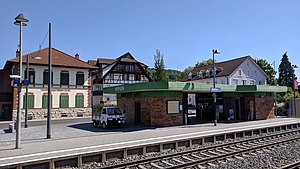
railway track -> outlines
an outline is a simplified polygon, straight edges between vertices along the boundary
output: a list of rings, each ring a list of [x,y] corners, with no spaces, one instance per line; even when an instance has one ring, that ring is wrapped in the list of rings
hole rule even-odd
[[[300,160],[291,164],[286,165],[279,168],[280,169],[300,169]]]
[[[241,159],[245,156],[249,156],[254,155],[256,151],[271,151],[275,149],[283,147],[287,144],[289,144],[292,142],[300,142],[300,130],[287,131],[289,132],[272,134],[270,135],[259,137],[238,141],[216,145],[211,146],[199,149],[191,150],[179,153],[166,155],[135,161],[128,162],[115,165],[105,166],[101,168],[108,168],[131,169],[160,169],[167,168],[165,169],[186,168],[205,168],[209,166],[213,166],[217,163],[221,163],[227,160],[233,160],[234,158]],[[288,166],[287,166],[288,169],[294,166]],[[295,166],[299,166],[299,164],[293,164]]]

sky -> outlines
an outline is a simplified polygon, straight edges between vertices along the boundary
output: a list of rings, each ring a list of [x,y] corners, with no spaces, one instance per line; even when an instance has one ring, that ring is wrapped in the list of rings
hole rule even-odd
[[[22,12],[29,21],[27,26],[23,28],[23,54],[30,53],[42,48],[48,47],[48,24],[52,24],[52,47],[74,56],[77,52],[83,61],[92,60],[99,58],[115,58],[129,52],[139,61],[144,63],[150,67],[154,67],[154,55],[157,48],[164,56],[164,61],[166,69],[174,69],[182,71],[189,66],[193,66],[199,61],[206,60],[212,58],[212,49],[218,49],[221,53],[215,56],[217,62],[228,60],[248,55],[255,59],[265,59],[270,63],[274,62],[277,70],[283,54],[287,52],[290,63],[300,66],[300,1],[296,0],[192,0],[185,1],[179,0],[78,0],[53,0],[49,1],[33,0],[29,1],[19,0],[0,0],[0,70],[4,67],[5,62],[9,59],[14,58],[19,42],[19,27],[14,24],[14,18]],[[296,76],[300,77],[300,70],[296,69]]]

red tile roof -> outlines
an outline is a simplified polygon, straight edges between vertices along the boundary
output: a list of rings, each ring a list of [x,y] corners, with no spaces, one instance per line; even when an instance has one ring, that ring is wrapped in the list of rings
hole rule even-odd
[[[93,69],[98,68],[83,61],[65,53],[54,48],[52,48],[52,65],[55,66],[69,67],[82,68]],[[29,56],[29,64],[44,65],[48,65],[48,62],[49,48],[45,48],[28,54]],[[11,59],[7,62],[13,62],[17,63],[19,62],[19,58],[14,58],[12,59]],[[25,63],[26,63],[27,54],[26,54],[22,56],[22,62]]]

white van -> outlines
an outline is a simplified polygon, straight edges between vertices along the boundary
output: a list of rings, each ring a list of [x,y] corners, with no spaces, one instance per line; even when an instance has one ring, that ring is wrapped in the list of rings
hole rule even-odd
[[[103,107],[101,111],[99,112],[93,112],[92,115],[93,126],[95,127],[99,127],[102,126],[102,128],[113,127],[111,126],[117,127],[121,127],[122,124],[124,124],[124,116],[122,112],[121,112],[119,108],[115,107]]]

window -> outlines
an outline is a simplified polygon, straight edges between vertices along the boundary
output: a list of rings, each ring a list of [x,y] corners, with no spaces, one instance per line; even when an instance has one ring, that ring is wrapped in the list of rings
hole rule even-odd
[[[28,109],[30,109],[34,108],[34,95],[28,95]],[[26,97],[24,94],[23,99],[23,107],[25,110],[26,106]]]
[[[47,109],[48,107],[48,96],[47,95],[43,95],[42,98],[42,107],[43,109]]]
[[[263,84],[262,81],[259,81],[259,85],[262,85]]]
[[[67,71],[63,71],[65,70],[61,71],[60,76],[60,84],[63,85],[69,85],[69,72]]]
[[[67,95],[60,95],[60,108],[68,108],[69,106],[69,96]]]
[[[102,110],[102,114],[106,114],[106,109],[105,108]]]
[[[200,78],[204,77],[203,76],[203,75],[202,71],[199,71],[198,76]]]
[[[236,79],[233,80],[233,85],[238,85],[238,80]]]
[[[29,79],[29,84],[34,84],[35,82],[35,73],[34,69],[30,68],[29,69],[29,77],[28,81]],[[24,75],[24,79],[27,79],[27,75],[26,70],[28,69],[25,69]]]
[[[75,107],[78,108],[83,108],[84,106],[84,96],[82,95],[76,95],[75,98]]]
[[[48,69],[45,69],[43,73],[43,84],[48,84]],[[51,84],[53,84],[53,71],[51,74]]]
[[[242,76],[240,75],[242,75],[242,71],[240,69],[238,72],[238,75]]]
[[[136,73],[135,78],[136,81],[140,81],[141,79],[141,77],[138,73],[137,75]]]
[[[135,65],[129,65],[129,71],[131,72],[135,72]]]
[[[246,85],[246,80],[242,80],[243,85]]]
[[[247,74],[248,72],[248,76],[250,76],[250,72],[248,70]]]
[[[247,62],[247,66],[249,67],[249,62]]]
[[[77,72],[76,75],[76,85],[83,85],[84,83],[84,73],[82,72]]]
[[[48,107],[48,95],[43,95],[42,98],[42,107],[43,109],[47,109]],[[52,96],[50,97],[52,98]],[[50,99],[52,100],[54,99]]]
[[[123,80],[129,80],[129,74],[122,74],[123,78],[122,76]]]
[[[188,79],[191,80],[192,79],[192,75],[191,71],[188,75]]]

